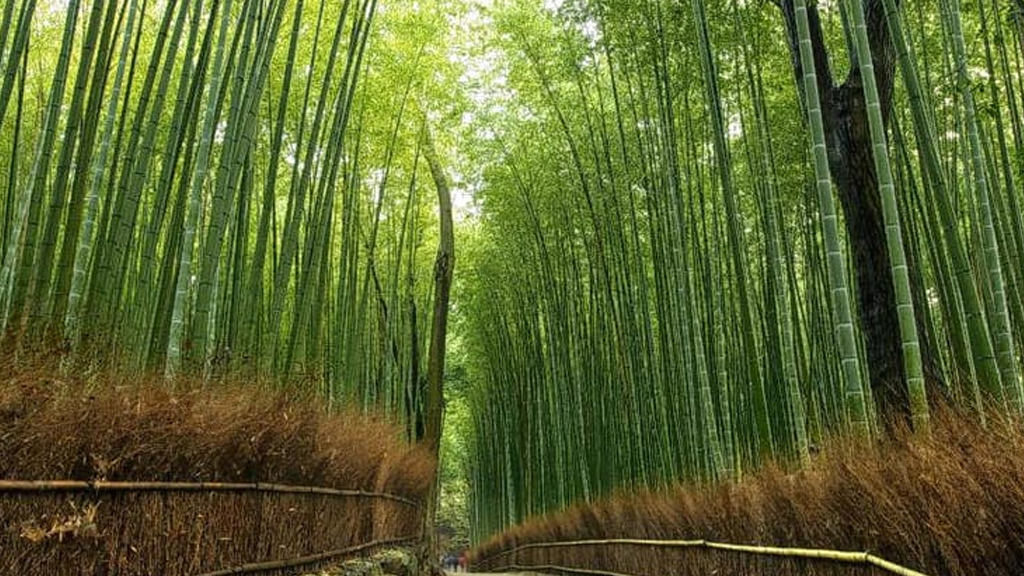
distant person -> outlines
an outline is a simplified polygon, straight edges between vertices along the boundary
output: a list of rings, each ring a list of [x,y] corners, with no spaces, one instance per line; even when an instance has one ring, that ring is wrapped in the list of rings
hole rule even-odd
[[[465,553],[462,553],[458,559],[458,571],[463,573],[467,571],[467,558]]]

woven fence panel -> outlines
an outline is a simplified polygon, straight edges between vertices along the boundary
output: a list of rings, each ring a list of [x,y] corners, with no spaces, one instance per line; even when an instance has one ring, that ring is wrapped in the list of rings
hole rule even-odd
[[[369,495],[263,490],[205,490],[157,489],[4,491],[0,486],[0,573],[24,576],[53,576],[89,574],[107,576],[192,576],[256,565],[281,564],[281,568],[251,569],[236,573],[282,574],[295,573],[303,560],[368,544],[415,540],[421,531],[419,507],[406,501]],[[338,560],[334,556],[305,562],[310,565]]]

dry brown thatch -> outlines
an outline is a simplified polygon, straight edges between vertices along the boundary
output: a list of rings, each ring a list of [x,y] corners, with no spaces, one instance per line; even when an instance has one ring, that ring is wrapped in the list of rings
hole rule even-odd
[[[570,566],[647,576],[696,574],[793,575],[835,575],[882,574],[873,568],[813,560],[800,560],[694,548],[678,549],[614,545],[526,550],[502,557],[501,553],[531,542],[624,538],[710,541],[754,545],[865,551],[933,576],[1019,576],[1024,568],[1024,429],[1020,422],[994,422],[984,431],[970,419],[949,415],[942,417],[932,439],[924,441],[908,438],[873,452],[849,446],[834,446],[808,470],[790,475],[778,468],[767,468],[739,484],[615,497],[589,506],[580,506],[520,525],[479,546],[473,553],[477,569],[493,569],[509,564]]]
[[[205,390],[179,382],[174,392],[159,378],[126,381],[108,376],[88,385],[79,378],[63,379],[55,369],[0,367],[0,480],[45,480],[274,483],[390,493],[419,502],[427,495],[435,465],[426,451],[406,444],[396,428],[351,410],[328,415],[314,401],[244,386],[218,385]],[[417,537],[421,528],[418,509],[394,500],[258,491],[0,491],[0,564],[4,572],[24,576],[74,574],[190,576],[246,564],[304,557],[374,541]]]

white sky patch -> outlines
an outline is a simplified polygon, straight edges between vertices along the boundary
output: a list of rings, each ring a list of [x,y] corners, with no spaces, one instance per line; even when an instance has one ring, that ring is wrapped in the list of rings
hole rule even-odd
[[[735,140],[741,138],[743,135],[743,126],[739,114],[735,114],[730,117],[726,130],[728,137]]]
[[[54,15],[65,12],[69,4],[69,0],[44,0],[39,3],[39,7],[43,9],[45,15]]]
[[[364,178],[364,186],[371,190],[374,205],[380,201],[383,190],[382,185],[384,182],[385,170],[382,168],[377,168],[370,171],[370,174]]]
[[[550,12],[555,13],[559,11],[564,4],[566,0],[544,0],[544,8]]]
[[[457,186],[452,189],[452,203],[453,213],[455,220],[461,222],[475,220],[481,215],[481,209],[479,204],[475,199],[475,194],[480,188],[476,186],[467,187]]]
[[[580,30],[586,39],[587,39],[591,49],[595,48],[601,40],[601,31],[599,23],[593,19],[588,19],[580,25]]]
[[[459,128],[453,132],[465,138],[492,141],[499,137],[500,128],[491,124],[489,118],[525,118],[515,90],[509,84],[506,55],[499,49],[490,45],[495,25],[490,13],[494,4],[493,0],[470,0],[466,9],[458,18],[449,18],[449,34],[447,44],[447,59],[460,70],[459,89],[469,102],[469,109],[462,112],[459,119]],[[460,167],[464,162],[456,161],[451,169],[453,213],[457,221],[474,220],[480,216],[481,211],[477,196],[483,186],[482,166],[477,165]],[[548,0],[546,7],[558,8],[563,2]],[[466,145],[455,142],[455,155]]]
[[[818,5],[819,11],[826,12],[832,12],[838,10],[837,4],[835,0],[819,0]]]

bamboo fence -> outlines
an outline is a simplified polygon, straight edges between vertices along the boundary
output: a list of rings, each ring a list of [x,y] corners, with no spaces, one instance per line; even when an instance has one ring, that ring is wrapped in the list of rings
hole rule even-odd
[[[521,545],[494,555],[479,564],[491,571],[548,571],[595,576],[638,576],[633,574],[587,568],[564,566],[553,564],[520,564],[513,558],[511,562],[500,566],[494,566],[495,561],[527,550],[621,545],[654,548],[700,548],[754,555],[810,559],[829,562],[872,566],[898,576],[928,576],[923,573],[897,564],[867,552],[857,552],[816,549],[741,545],[715,542],[704,540],[592,539],[588,540],[533,543]]]
[[[250,574],[289,574],[301,568],[310,569],[386,546],[414,543],[421,537],[421,503],[390,493],[264,483],[66,481],[24,481],[0,480],[0,566],[19,576],[57,576],[85,574],[112,576],[220,576]]]

